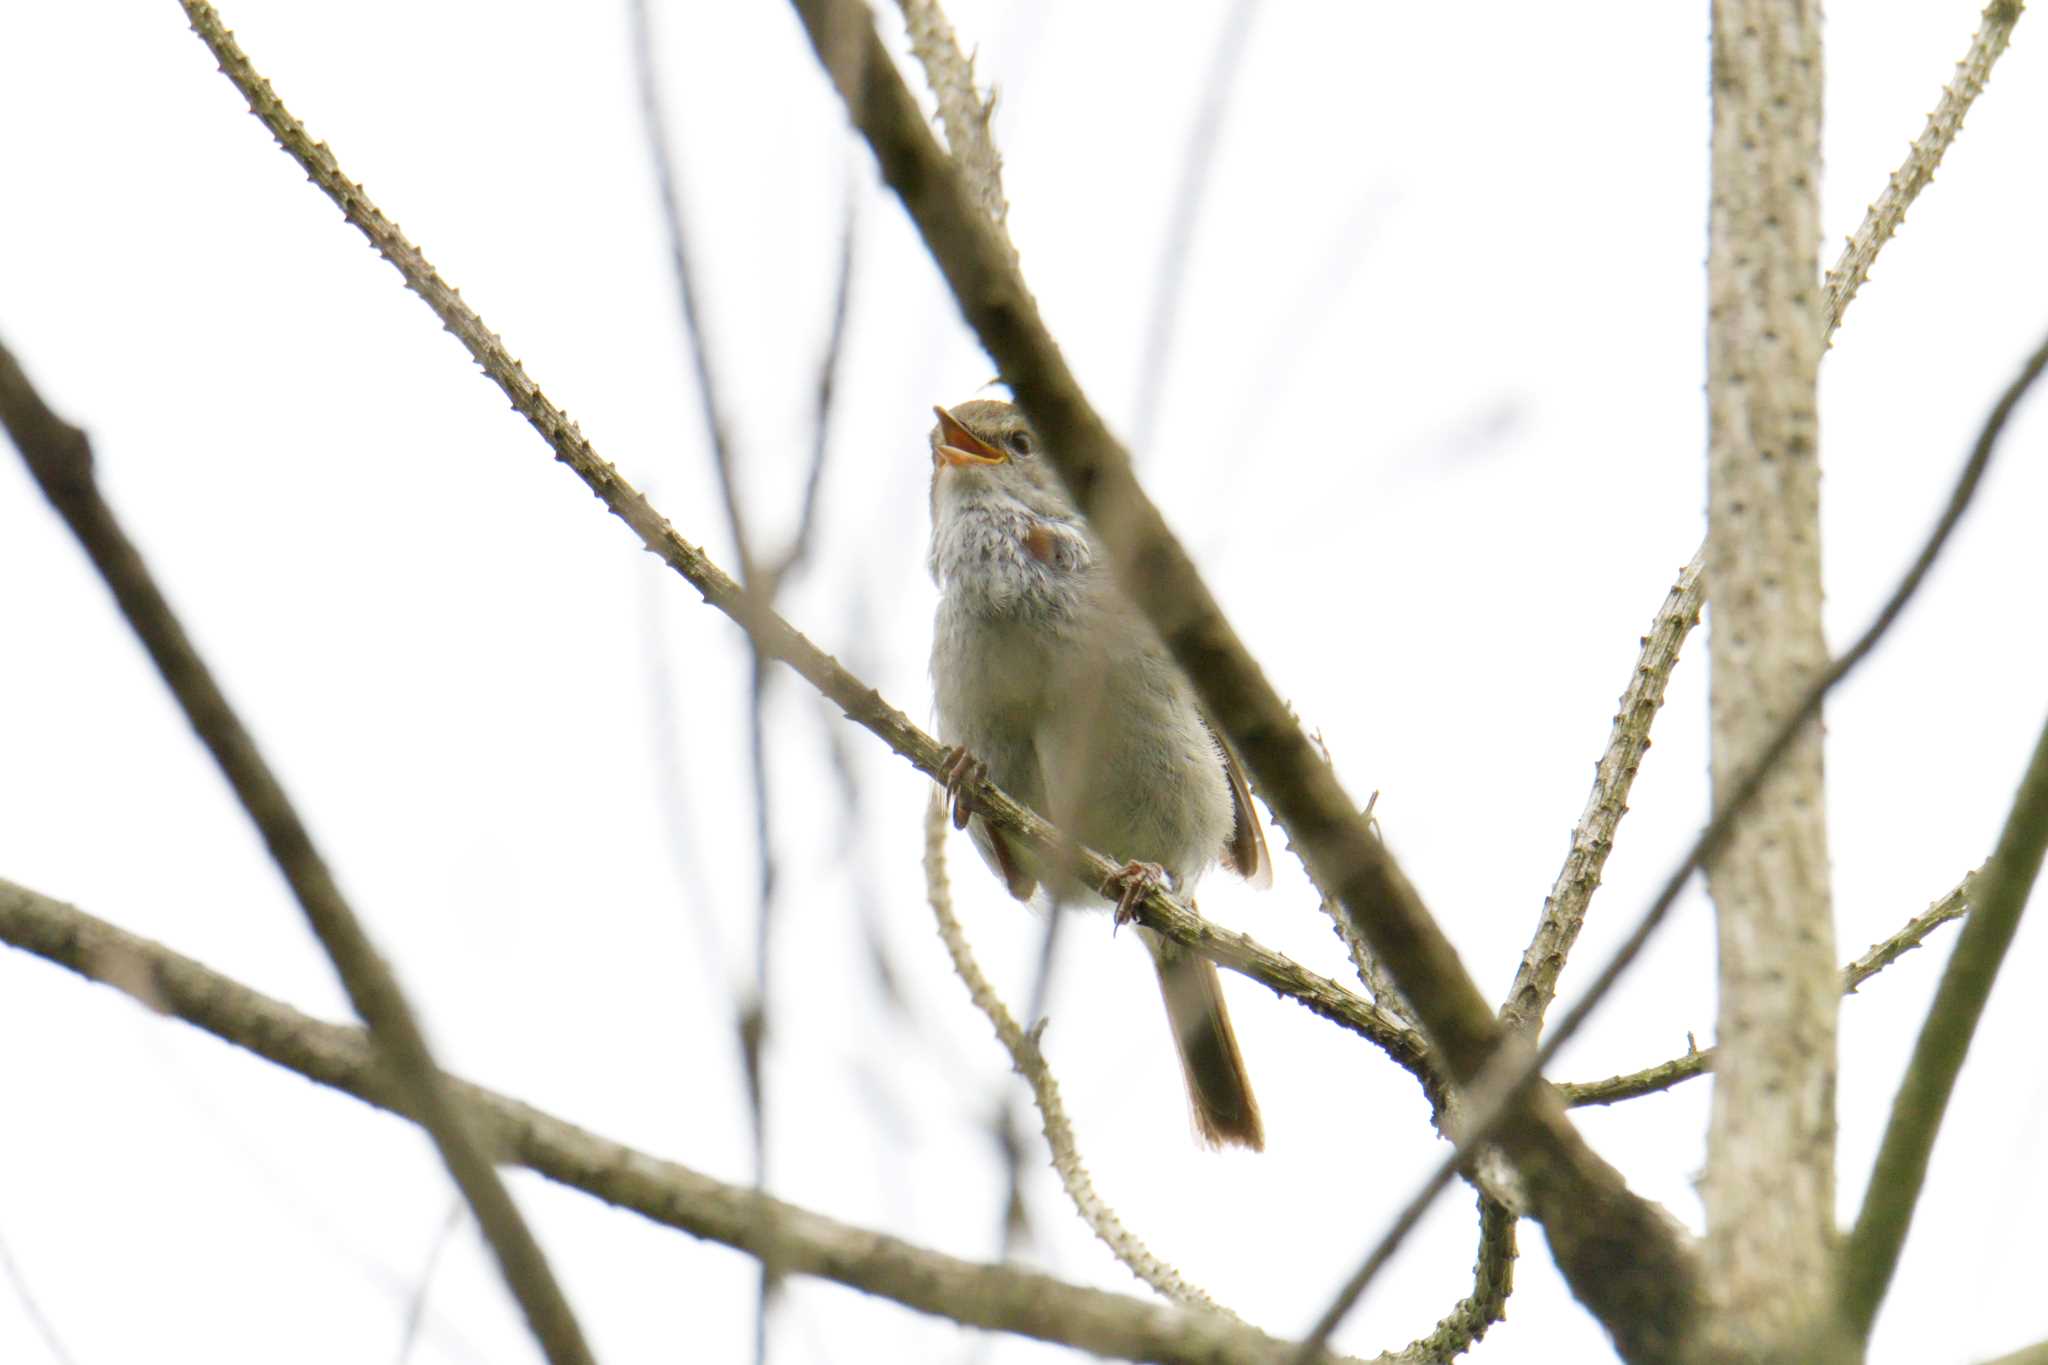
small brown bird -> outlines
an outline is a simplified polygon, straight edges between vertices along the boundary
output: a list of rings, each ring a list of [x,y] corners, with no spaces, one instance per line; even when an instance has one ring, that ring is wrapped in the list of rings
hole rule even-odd
[[[1242,772],[1154,631],[1112,581],[1107,552],[1071,504],[1023,415],[1009,403],[979,399],[934,412],[930,569],[941,591],[931,664],[941,740],[952,747],[947,771],[955,824],[967,828],[985,860],[1020,901],[1045,884],[1057,903],[1096,896],[984,822],[962,797],[964,782],[982,773],[1083,844],[1126,862],[1120,877],[1119,922],[1154,884],[1186,895],[1217,861],[1244,877],[1270,882],[1270,858]],[[1206,1143],[1263,1149],[1261,1122],[1213,963],[1140,926],[1138,932],[1152,956],[1189,1092],[1195,1127]]]

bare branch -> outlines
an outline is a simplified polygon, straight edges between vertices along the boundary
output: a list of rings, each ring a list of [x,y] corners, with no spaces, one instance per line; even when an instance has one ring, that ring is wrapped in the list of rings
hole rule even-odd
[[[371,1036],[478,1220],[508,1286],[551,1362],[568,1365],[593,1359],[572,1311],[534,1237],[447,1091],[425,1037],[397,980],[374,947],[291,801],[192,643],[135,546],[98,490],[87,436],[48,408],[5,346],[0,346],[0,418],[39,486],[77,538],[191,724],[262,837]]]
[[[1056,1083],[1035,1036],[1020,1028],[978,965],[954,911],[945,863],[946,811],[935,793],[925,817],[923,863],[929,904],[937,922],[939,934],[975,1006],[986,1016],[1016,1070],[1030,1085],[1054,1167],[1071,1202],[1087,1226],[1132,1273],[1167,1299],[1238,1318],[1152,1253],[1099,1196],[1082,1161]]]
[[[701,291],[696,279],[677,171],[668,141],[646,0],[629,0],[634,67],[643,125],[656,178],[680,312],[695,373],[697,393],[730,534],[734,539],[742,583],[756,585],[756,547],[749,532],[743,498],[738,487],[729,426],[725,419],[711,365],[711,350],[699,309]]]
[[[1604,1105],[1654,1093],[1713,1070],[1715,1050],[1689,1047],[1687,1054],[1636,1072],[1593,1083],[1559,1083],[1556,1088],[1567,1106]],[[1902,928],[1841,969],[1843,994],[1856,994],[1860,986],[1909,951],[1918,947],[1933,930],[1962,916],[1969,911],[1968,889],[1972,881],[1968,876],[1923,912],[1909,920]]]
[[[1150,450],[1176,332],[1183,281],[1206,200],[1205,193],[1216,159],[1215,153],[1238,73],[1242,68],[1258,0],[1235,0],[1217,33],[1207,71],[1201,85],[1202,100],[1182,154],[1180,177],[1169,209],[1166,240],[1161,251],[1140,365],[1132,428],[1132,445],[1142,459]]]
[[[396,1359],[398,1365],[404,1365],[410,1358],[424,1322],[429,1292],[442,1257],[462,1224],[463,1203],[459,1200],[451,1202],[431,1242],[406,1312]]]
[[[1331,921],[1334,934],[1343,945],[1361,982],[1376,1005],[1405,1027],[1415,1028],[1413,1012],[1402,998],[1399,989],[1346,916],[1341,903],[1331,890],[1317,882],[1315,873],[1288,837],[1287,846],[1301,863],[1318,896],[1318,908]],[[1378,827],[1372,815],[1379,797],[1375,791],[1361,812],[1374,836],[1378,838]],[[1320,732],[1311,735],[1311,741],[1327,766],[1332,761]]]
[[[818,509],[830,447],[830,426],[837,395],[839,367],[844,352],[858,249],[858,208],[854,187],[850,179],[845,191],[833,303],[826,346],[819,364],[813,412],[813,441],[797,525],[786,548],[766,576],[771,597],[806,562],[816,537]]]
[[[1971,890],[1975,907],[1950,958],[1895,1099],[1859,1215],[1842,1251],[1841,1304],[1851,1328],[1866,1342],[1888,1288],[1924,1184],[1928,1164],[1956,1078],[1964,1062],[1987,999],[2038,876],[2048,844],[2048,727],[2044,727],[1992,856]]]
[[[1713,1069],[1714,1048],[1698,1049],[1688,1033],[1688,1050],[1686,1054],[1635,1072],[1589,1083],[1555,1083],[1564,1104],[1570,1107],[1596,1106],[1620,1102],[1671,1088],[1685,1081],[1707,1074]]]
[[[2013,28],[2024,9],[2024,0],[1992,0],[1982,14],[1979,27],[1953,81],[1943,89],[1937,108],[1929,115],[1927,125],[1866,215],[1827,277],[1823,313],[1823,341],[1831,339],[1847,306],[1855,296],[1880,251],[1902,223],[1907,209],[1931,180],[1949,146],[1960,132],[1964,117],[1984,87],[1991,70],[2008,45]]]
[[[1279,1363],[1291,1345],[1216,1314],[1075,1286],[1043,1274],[960,1259],[829,1218],[623,1146],[490,1090],[450,1078],[449,1090],[500,1159],[659,1223],[772,1262],[785,1272],[820,1277],[973,1327],[1010,1332],[1115,1358],[1211,1365],[1218,1361]],[[266,1060],[392,1113],[416,1119],[408,1091],[360,1030],[316,1020],[159,945],[8,881],[0,880],[0,940],[122,991],[156,1012],[171,1014]]]
[[[1428,1336],[1419,1339],[1397,1354],[1399,1359],[1422,1365],[1448,1365],[1483,1338],[1490,1326],[1504,1318],[1506,1301],[1513,1289],[1513,1266],[1516,1255],[1516,1213],[1484,1192],[1479,1192],[1480,1236],[1474,1271],[1474,1293],[1459,1302]]]
[[[1540,1030],[1569,954],[1581,930],[1590,900],[1599,883],[1638,770],[1650,744],[1650,731],[1685,638],[1699,619],[1703,596],[1704,546],[1682,570],[1643,640],[1641,654],[1615,716],[1606,748],[1598,761],[1592,791],[1572,837],[1572,844],[1500,1013],[1503,1024],[1532,1036]]]
[[[34,1329],[53,1361],[60,1365],[77,1365],[76,1358],[69,1351],[54,1324],[43,1310],[5,1239],[0,1237],[0,1268],[21,1307],[23,1315]]]
[[[1842,969],[1843,994],[1856,994],[1863,984],[1911,950],[1916,949],[1934,929],[1961,917],[1969,912],[1974,902],[1973,892],[1975,880],[1981,873],[1981,869],[1971,873],[1891,936],[1873,945],[1863,954]]]
[[[993,93],[984,101],[978,93],[971,56],[964,54],[938,0],[897,0],[909,33],[912,49],[935,96],[949,148],[985,216],[999,228],[1007,222],[1007,203],[1001,181],[1001,160],[990,129],[996,99]]]

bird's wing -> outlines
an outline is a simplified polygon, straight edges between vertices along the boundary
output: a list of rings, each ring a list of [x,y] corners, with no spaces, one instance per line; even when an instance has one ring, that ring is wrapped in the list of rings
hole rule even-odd
[[[1272,885],[1271,857],[1247,780],[1232,747],[1205,714],[1203,719],[1221,757],[1231,796],[1234,818],[1232,831],[1223,848],[1221,858],[1223,865],[1255,886],[1263,888]]]

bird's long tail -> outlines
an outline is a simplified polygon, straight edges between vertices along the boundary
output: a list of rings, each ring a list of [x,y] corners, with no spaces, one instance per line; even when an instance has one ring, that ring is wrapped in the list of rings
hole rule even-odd
[[[1187,1085],[1194,1122],[1199,1135],[1209,1146],[1240,1145],[1253,1150],[1264,1150],[1261,1120],[1213,963],[1140,926],[1138,931],[1154,959],[1168,1018]]]

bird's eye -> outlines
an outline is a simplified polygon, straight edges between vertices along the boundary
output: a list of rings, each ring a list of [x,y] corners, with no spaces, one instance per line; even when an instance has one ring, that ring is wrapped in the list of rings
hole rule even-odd
[[[1009,433],[1006,439],[1006,443],[1012,453],[1018,456],[1030,456],[1033,452],[1033,442],[1029,432],[1019,429]]]

